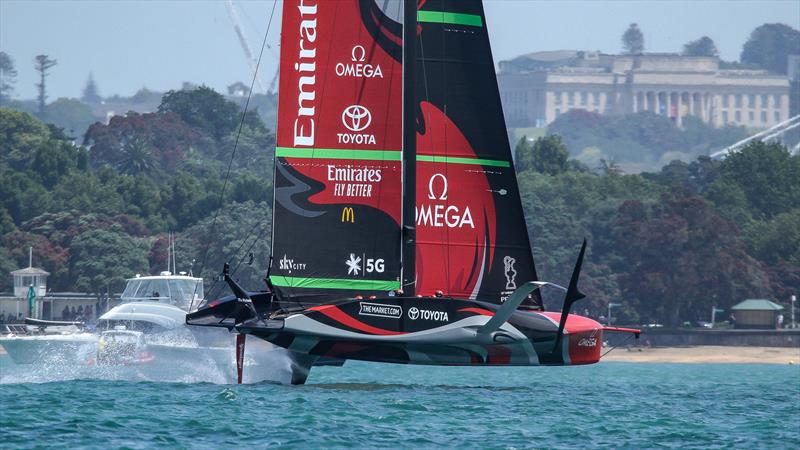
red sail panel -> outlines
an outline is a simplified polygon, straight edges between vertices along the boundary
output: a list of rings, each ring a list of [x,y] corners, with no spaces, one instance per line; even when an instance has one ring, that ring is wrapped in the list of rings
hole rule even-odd
[[[424,101],[420,104],[426,130],[417,137],[417,154],[424,158],[417,163],[416,229],[417,247],[416,253],[417,293],[423,295],[432,295],[439,289],[449,295],[462,298],[475,298],[483,274],[492,264],[496,231],[496,214],[492,192],[482,166],[470,164],[450,164],[446,161],[465,159],[473,162],[477,157],[468,140],[448,117],[434,105]]]
[[[285,0],[283,12],[276,156],[273,265],[271,280],[284,296],[323,295],[333,290],[339,298],[348,292],[366,293],[398,287],[401,208],[402,84],[401,54],[378,44],[374,35],[383,39],[394,35],[386,29],[397,25],[372,0]],[[387,2],[399,11],[398,0]]]

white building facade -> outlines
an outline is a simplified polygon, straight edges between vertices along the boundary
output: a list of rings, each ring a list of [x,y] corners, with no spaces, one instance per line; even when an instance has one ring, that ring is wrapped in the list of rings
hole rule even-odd
[[[559,51],[533,53],[500,63],[499,85],[508,127],[545,126],[570,109],[582,109],[603,114],[623,114],[647,111],[672,118],[680,127],[685,117],[692,115],[713,126],[740,125],[756,129],[770,127],[789,118],[789,80],[786,76],[774,75],[758,70],[725,70],[719,68],[720,62],[717,57],[688,57],[675,54],[609,55],[592,52]]]

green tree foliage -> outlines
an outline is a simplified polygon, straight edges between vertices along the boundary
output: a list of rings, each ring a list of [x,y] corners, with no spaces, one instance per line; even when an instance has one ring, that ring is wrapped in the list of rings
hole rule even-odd
[[[707,36],[702,36],[701,38],[689,42],[684,45],[682,54],[685,56],[697,56],[716,57],[719,53],[713,40]]]
[[[2,106],[9,101],[15,85],[18,72],[15,68],[14,61],[7,53],[0,51],[0,106]]]
[[[776,215],[772,220],[754,223],[747,234],[748,244],[754,256],[768,264],[774,265],[784,262],[800,268],[800,208],[796,208],[787,212]]]
[[[47,55],[37,55],[34,60],[34,67],[37,72],[39,72],[40,82],[36,84],[38,92],[37,100],[39,105],[38,110],[40,117],[44,117],[45,113],[45,107],[47,95],[46,94],[46,79],[49,70],[57,64],[56,60],[52,59]]]
[[[234,275],[246,289],[260,289],[265,285],[261,279],[266,274],[270,253],[269,227],[272,219],[269,203],[248,201],[243,203],[235,203],[228,205],[221,211],[215,221],[213,217],[206,217],[180,235],[179,246],[188,250],[187,254],[178,253],[178,265],[182,267],[191,266],[191,260],[195,261],[194,265],[195,275],[201,274],[207,280],[216,279],[220,273],[225,262],[230,262],[232,269],[237,269]],[[217,283],[210,295],[218,295],[225,287]],[[249,266],[249,253],[253,253],[253,264]]]
[[[134,238],[123,232],[120,226],[113,226],[107,230],[98,229],[85,231],[74,238],[70,248],[70,268],[75,280],[76,288],[88,292],[99,294],[107,292],[119,292],[124,286],[125,279],[130,277],[136,273],[147,273],[149,269],[147,256],[149,247],[146,242]]]
[[[215,140],[219,140],[236,129],[242,116],[239,107],[235,104],[226,100],[221,94],[206,86],[200,86],[199,88],[188,90],[169,91],[163,96],[162,101],[158,108],[160,114],[171,112],[176,114],[186,123],[212,136]]]
[[[698,156],[707,154],[710,150],[729,145],[747,136],[747,131],[742,127],[727,127],[716,129],[708,126],[699,119],[691,116],[684,117],[684,129],[677,127],[675,123],[667,117],[648,112],[616,116],[609,116],[583,110],[571,110],[556,119],[548,128],[548,133],[560,135],[573,156],[579,156],[588,164],[598,160],[614,161],[618,164],[640,163],[644,168],[655,170],[674,159],[690,160]],[[593,155],[581,155],[585,150],[591,148]]]
[[[709,204],[699,197],[677,190],[664,196],[659,203],[651,205],[636,201],[625,202],[620,208],[614,227],[617,246],[630,268],[620,279],[623,295],[638,302],[644,310],[652,312],[657,320],[676,327],[686,319],[695,321],[705,316],[704,312],[712,306],[728,307],[744,298],[770,291],[769,278],[755,259],[747,254],[743,244],[737,238],[737,229],[717,214]]]
[[[532,145],[529,144],[525,136],[521,139],[516,148],[516,164],[517,170],[521,171],[532,169],[538,172],[554,175],[566,171],[568,167],[567,161],[569,153],[560,136],[555,134],[552,134],[536,139]]]
[[[516,144],[514,151],[514,157],[515,167],[518,172],[524,171],[530,168],[530,160],[532,151],[532,147],[526,135],[523,135]]]
[[[740,56],[742,63],[752,64],[775,73],[782,74],[787,74],[788,55],[800,53],[800,31],[781,23],[763,24],[754,29],[745,43]]]
[[[742,190],[756,218],[771,218],[777,215],[800,207],[800,156],[792,156],[786,148],[776,143],[769,144],[758,141],[749,144],[741,150],[728,156],[721,165],[722,181],[737,185]]]
[[[130,113],[126,116],[113,116],[108,125],[96,123],[89,128],[84,138],[84,145],[90,146],[91,165],[96,168],[106,166],[119,170],[148,169],[157,166],[160,170],[152,175],[159,177],[161,170],[169,173],[174,172],[186,158],[193,145],[204,145],[201,133],[184,122],[177,114],[171,113],[160,114],[154,113],[140,114]],[[140,160],[131,166],[131,158]],[[146,164],[142,159],[153,160]]]
[[[644,53],[644,38],[643,34],[636,23],[631,23],[628,28],[624,33],[621,40],[624,54],[637,55]]]
[[[51,274],[48,280],[49,287],[64,286],[69,274],[69,250],[58,243],[54,243],[44,235],[18,230],[6,235],[2,240],[2,244],[16,264],[15,270],[23,267],[27,267],[29,255],[29,246],[33,249],[35,267],[42,267]]]
[[[134,175],[152,173],[156,170],[157,162],[153,151],[147,139],[139,136],[137,136],[126,142],[122,149],[120,161],[118,167],[121,172]]]

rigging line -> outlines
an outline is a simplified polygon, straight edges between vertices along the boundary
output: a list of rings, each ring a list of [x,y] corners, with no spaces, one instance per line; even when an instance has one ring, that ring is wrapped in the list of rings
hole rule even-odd
[[[257,221],[247,234],[245,236],[238,248],[231,254],[235,255],[227,262],[231,263],[236,257],[236,255],[239,255],[241,250],[250,238],[254,234],[255,230],[268,221],[268,219],[264,219],[263,221]],[[220,280],[217,276],[208,290],[209,296],[213,290]],[[230,276],[233,276],[241,265],[243,258],[240,258],[235,268],[230,272]],[[256,242],[259,242],[257,237],[250,246],[247,251],[248,252],[252,249]]]
[[[245,252],[245,254],[246,254],[250,253],[253,248],[258,241],[258,238],[257,238],[253,240],[253,241]],[[235,274],[235,273],[244,261],[244,258],[241,258],[231,273],[231,274]],[[260,223],[264,224],[266,221]],[[245,241],[243,241],[243,245]]]
[[[621,346],[631,339],[631,338],[635,336],[634,334],[631,334],[624,340],[619,344],[611,348],[600,356],[601,359],[609,353],[617,348]]]
[[[256,81],[264,50],[278,0],[274,0],[269,18],[266,32],[265,32],[255,70],[252,77],[247,99],[242,114],[236,137],[223,184],[219,197],[219,207],[215,212],[212,222],[211,231],[209,235],[214,235],[216,228],[216,224],[220,210],[222,209],[225,190],[227,186],[233,162],[240,138],[252,94],[253,88]],[[206,242],[200,267],[199,274],[201,278],[206,262],[211,239],[209,238]],[[194,296],[190,307],[190,311],[193,305]],[[195,295],[196,293],[197,287],[195,287]]]

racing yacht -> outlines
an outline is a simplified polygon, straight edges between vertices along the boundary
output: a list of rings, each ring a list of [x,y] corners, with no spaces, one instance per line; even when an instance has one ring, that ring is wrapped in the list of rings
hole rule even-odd
[[[284,0],[282,20],[279,102],[274,174],[273,249],[266,294],[253,299],[230,275],[227,266],[222,273],[235,296],[213,302],[186,316],[189,325],[226,328],[236,333],[238,362],[248,334],[287,349],[292,360],[292,384],[305,383],[313,362],[322,357],[405,364],[493,366],[498,365],[541,366],[590,364],[599,362],[603,333],[611,330],[639,334],[639,330],[606,327],[587,317],[569,314],[573,303],[584,297],[577,285],[586,247],[585,239],[567,287],[538,280],[519,193],[501,105],[483,6],[481,0]],[[543,287],[565,291],[562,311],[545,311],[541,294]]]

